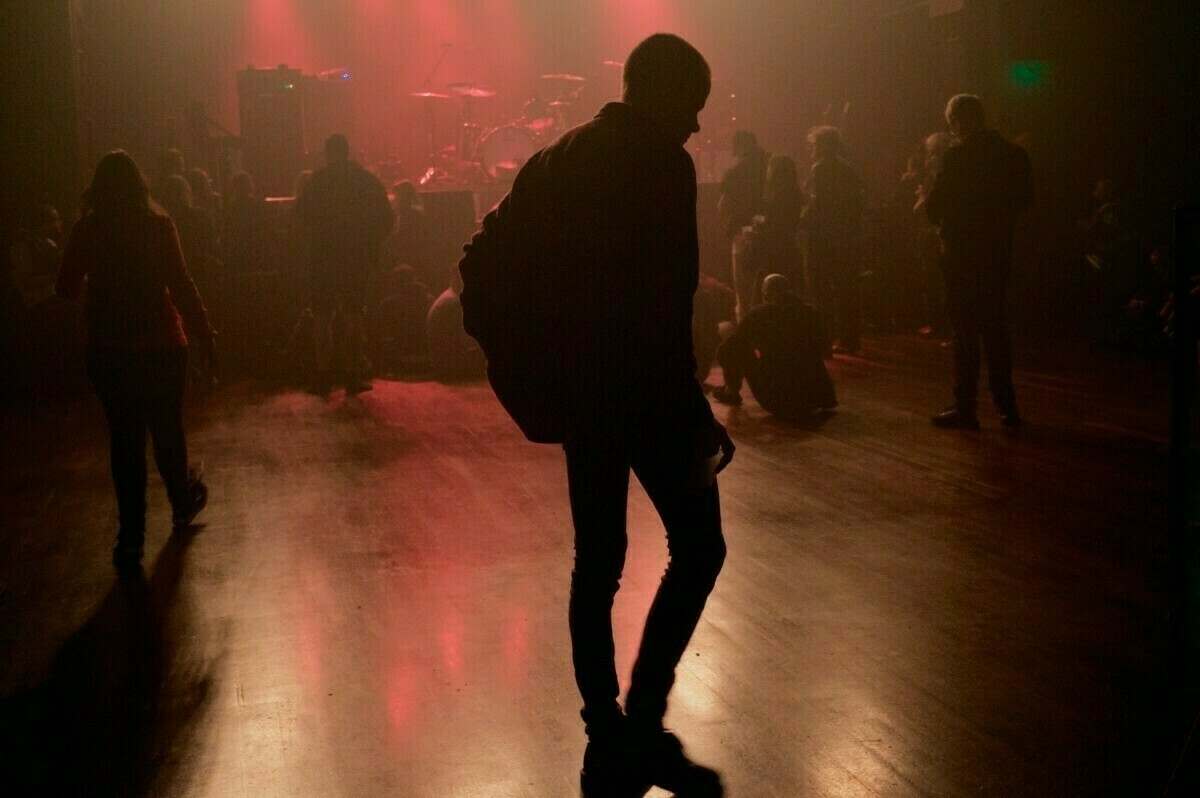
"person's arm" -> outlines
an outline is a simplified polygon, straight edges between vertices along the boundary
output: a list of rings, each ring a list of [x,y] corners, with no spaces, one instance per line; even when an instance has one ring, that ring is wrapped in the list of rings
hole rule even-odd
[[[86,217],[75,224],[69,236],[55,285],[55,292],[59,297],[69,300],[77,299],[82,293],[84,283],[91,265],[92,252],[86,241],[89,222]]]
[[[176,227],[169,217],[164,216],[155,220],[158,227],[159,253],[164,271],[164,278],[172,303],[179,312],[191,340],[195,342],[201,355],[205,357],[211,356],[214,347],[215,331],[210,327],[203,302],[187,270]]]
[[[822,220],[829,194],[828,175],[828,169],[826,165],[821,163],[817,163],[812,166],[809,178],[804,188],[807,195],[807,200],[801,212],[800,225],[802,229],[812,230],[821,226]]]
[[[957,148],[950,148],[943,157],[942,163],[935,175],[928,193],[925,198],[924,206],[929,221],[934,224],[939,224],[944,220],[953,197],[958,194],[959,170],[959,154]]]
[[[382,183],[372,175],[370,175],[372,204],[372,226],[376,243],[381,242],[391,233],[395,226],[395,214],[389,201],[387,192]]]

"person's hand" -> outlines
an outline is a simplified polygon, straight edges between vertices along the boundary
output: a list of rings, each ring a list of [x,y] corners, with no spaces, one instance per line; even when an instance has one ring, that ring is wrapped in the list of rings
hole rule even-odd
[[[197,348],[197,353],[201,361],[207,369],[211,369],[216,360],[216,342],[217,332],[214,330],[209,330],[206,334],[202,334],[195,337]]]
[[[714,470],[714,474],[719,473],[732,461],[736,447],[732,441],[725,427],[720,423],[714,419],[712,423],[713,427],[721,454],[721,458],[718,462]]]
[[[720,473],[732,460],[736,448],[724,426],[714,418],[710,425],[698,429],[695,441],[695,455],[699,458],[708,459],[720,453],[720,459],[713,470],[713,474]]]

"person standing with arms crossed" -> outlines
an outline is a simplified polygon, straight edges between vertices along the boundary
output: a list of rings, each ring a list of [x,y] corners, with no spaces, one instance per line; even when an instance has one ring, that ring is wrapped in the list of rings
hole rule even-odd
[[[691,331],[692,298],[698,282],[695,169],[683,145],[699,128],[697,117],[712,87],[708,65],[698,51],[678,36],[657,33],[640,43],[625,61],[622,101],[606,104],[592,120],[568,132],[531,158],[516,177],[512,190],[486,218],[460,260],[464,326],[487,354],[489,377],[499,399],[530,440],[564,445],[575,540],[569,616],[574,669],[588,741],[580,781],[585,798],[641,796],[653,785],[694,797],[723,795],[717,772],[688,761],[677,737],[662,727],[675,669],[693,633],[726,555],[715,474],[731,461],[735,447],[713,414],[696,378]],[[666,527],[670,561],[649,613],[623,709],[619,701],[611,612],[625,560],[627,495],[630,471],[640,480]]]

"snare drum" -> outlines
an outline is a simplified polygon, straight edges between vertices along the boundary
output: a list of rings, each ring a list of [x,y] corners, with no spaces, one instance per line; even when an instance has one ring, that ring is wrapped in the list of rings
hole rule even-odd
[[[496,128],[486,133],[479,142],[478,147],[479,160],[482,167],[494,178],[512,178],[516,172],[538,149],[534,135],[525,127],[510,124]]]

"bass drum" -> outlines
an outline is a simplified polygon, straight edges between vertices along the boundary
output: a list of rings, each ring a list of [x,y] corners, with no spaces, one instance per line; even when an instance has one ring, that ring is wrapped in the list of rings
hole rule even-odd
[[[524,127],[516,125],[507,125],[493,129],[486,133],[478,143],[479,160],[483,169],[493,178],[511,180],[528,159],[539,149],[534,134]]]

